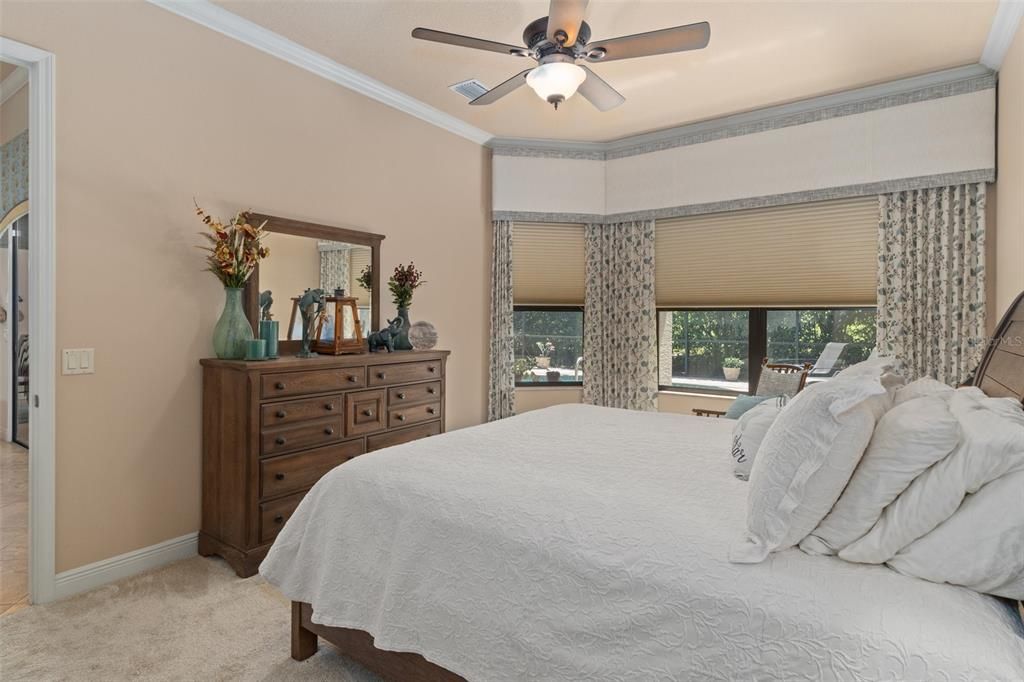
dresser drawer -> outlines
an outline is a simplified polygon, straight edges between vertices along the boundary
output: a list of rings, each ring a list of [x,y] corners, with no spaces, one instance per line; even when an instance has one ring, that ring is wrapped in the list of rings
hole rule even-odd
[[[346,433],[349,437],[383,430],[386,425],[385,391],[381,389],[348,393],[345,397],[346,404],[345,421]]]
[[[305,491],[281,499],[259,504],[260,517],[259,538],[261,545],[273,541],[304,497]]]
[[[364,453],[363,439],[357,440],[290,455],[285,455],[260,461],[260,496],[265,497],[272,497],[311,487],[325,474],[337,466],[355,457]]]
[[[395,387],[388,390],[388,402],[389,408],[393,408],[427,402],[433,402],[438,400],[441,394],[441,381]]]
[[[276,454],[334,443],[344,438],[344,423],[343,416],[339,414],[335,417],[316,421],[304,422],[296,425],[262,430],[261,435],[261,451],[264,456]]]
[[[430,403],[416,406],[401,407],[390,410],[388,414],[388,428],[398,428],[408,425],[440,418],[441,414],[440,403]]]
[[[367,437],[367,452],[376,450],[416,440],[441,433],[441,425],[439,421],[438,421]]]
[[[344,400],[342,394],[322,397],[267,404],[261,407],[261,423],[264,428],[289,424],[341,414],[344,406]]]
[[[360,367],[266,374],[260,377],[261,387],[261,395],[263,399],[315,393],[320,393],[365,387],[366,383],[365,369]]]
[[[368,367],[369,375],[368,386],[381,386],[440,378],[441,374],[441,361],[424,361],[384,365],[376,365]]]

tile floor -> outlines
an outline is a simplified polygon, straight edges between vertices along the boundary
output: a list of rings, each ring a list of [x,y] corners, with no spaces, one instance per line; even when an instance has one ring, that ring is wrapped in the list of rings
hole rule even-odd
[[[0,441],[0,615],[5,615],[28,606],[28,451],[20,446]]]

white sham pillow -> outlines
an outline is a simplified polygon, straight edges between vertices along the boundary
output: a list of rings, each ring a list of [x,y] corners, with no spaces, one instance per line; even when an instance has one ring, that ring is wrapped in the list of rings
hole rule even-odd
[[[851,562],[876,564],[888,561],[912,542],[924,536],[953,515],[967,494],[975,493],[987,483],[1010,472],[1024,469],[1024,414],[1019,403],[1012,399],[986,397],[979,388],[958,388],[950,397],[949,408],[960,424],[961,436],[959,444],[951,453],[918,476],[886,509],[869,533],[840,551],[838,557]]]
[[[729,550],[729,560],[739,563],[757,563],[764,560],[769,553],[793,547],[815,528],[836,502],[866,448],[877,420],[891,405],[891,394],[878,378],[835,379],[813,384],[796,396],[778,416],[761,443],[751,471],[747,515],[747,531],[743,539]]]
[[[932,531],[910,544],[889,561],[888,565],[901,573],[935,582],[943,582],[964,586],[980,592],[1024,601],[1024,470],[1002,476],[984,485],[978,492],[968,496],[954,514]]]
[[[894,400],[894,407],[902,403],[916,398],[928,396],[940,396],[948,400],[955,389],[935,379],[928,377],[924,377],[911,382],[900,388],[896,392]]]
[[[731,452],[734,460],[734,475],[744,481],[748,480],[754,459],[764,437],[787,401],[786,396],[779,396],[765,401],[753,407],[741,416],[734,427]]]
[[[918,475],[953,451],[960,439],[959,423],[949,409],[947,397],[940,395],[926,395],[896,405],[879,420],[867,448],[845,489],[832,509],[812,533],[801,541],[800,548],[808,553],[833,555],[870,531],[888,505],[911,484]],[[897,398],[905,388],[896,392]]]
[[[891,357],[874,355],[863,361],[852,365],[840,371],[835,377],[848,379],[857,377],[864,378],[878,378],[886,374],[898,373],[899,369],[899,361]]]

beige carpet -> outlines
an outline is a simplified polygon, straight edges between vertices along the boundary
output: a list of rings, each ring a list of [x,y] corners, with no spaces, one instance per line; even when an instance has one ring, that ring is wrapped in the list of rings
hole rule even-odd
[[[241,580],[221,560],[196,557],[53,604],[33,606],[0,618],[0,680],[126,680],[338,680],[348,682],[374,682],[377,678],[357,665],[340,657],[330,645],[321,641],[320,651],[306,662],[295,662],[289,658],[289,603],[260,577]]]

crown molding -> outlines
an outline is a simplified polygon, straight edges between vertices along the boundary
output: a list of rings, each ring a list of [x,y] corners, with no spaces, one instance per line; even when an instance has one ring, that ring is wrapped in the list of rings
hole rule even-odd
[[[0,106],[9,99],[23,87],[28,84],[28,72],[27,68],[21,67],[16,69],[0,83]]]
[[[996,71],[1000,69],[1005,56],[1011,45],[1019,27],[1024,19],[1024,0],[1000,0],[998,4],[980,61],[984,65]]]
[[[863,113],[869,111],[995,88],[995,73],[984,65],[974,64],[765,108],[605,142],[566,142],[554,140],[515,138],[495,138],[488,143],[495,155],[585,159],[614,159],[683,146]]]
[[[491,134],[393,88],[363,73],[334,61],[329,58],[214,4],[208,0],[147,0],[149,3],[229,37],[372,99],[481,145],[493,138]]]

